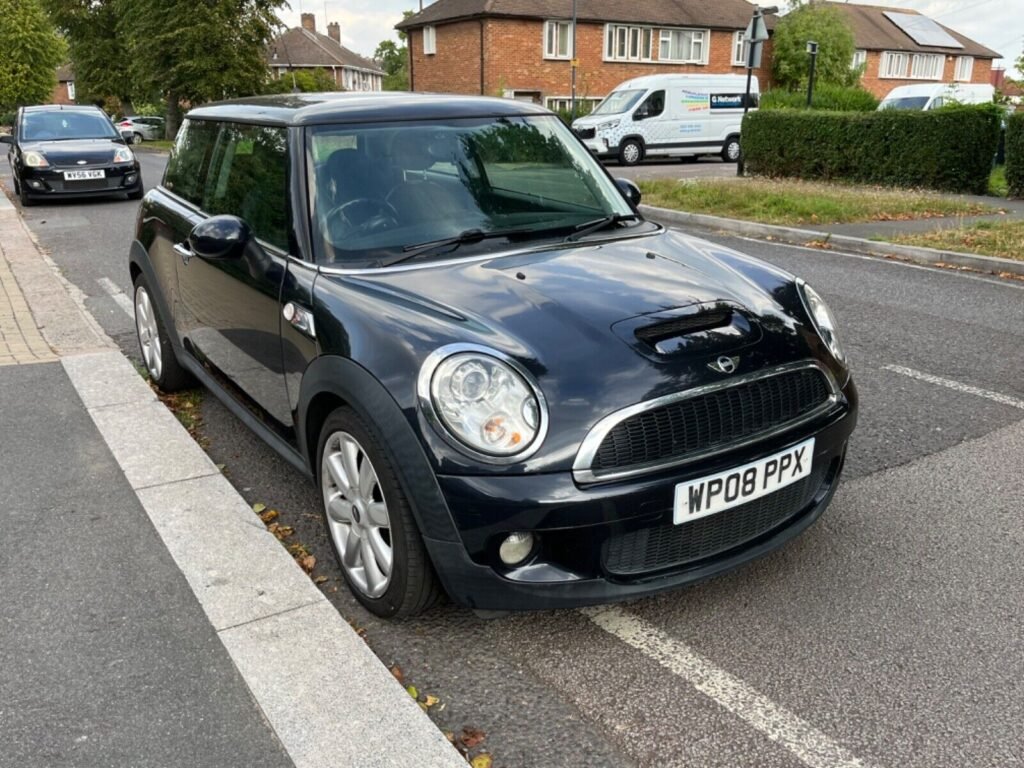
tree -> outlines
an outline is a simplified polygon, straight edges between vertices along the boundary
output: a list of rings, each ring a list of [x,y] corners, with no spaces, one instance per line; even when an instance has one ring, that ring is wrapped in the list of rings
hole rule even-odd
[[[314,68],[312,69],[300,69],[292,71],[283,71],[279,79],[273,78],[266,83],[262,91],[264,93],[270,94],[291,93],[295,87],[301,92],[327,92],[340,90],[331,72],[323,68]]]
[[[393,40],[384,40],[378,46],[374,54],[374,59],[378,61],[385,73],[383,84],[384,90],[393,91],[406,91],[409,87],[408,64],[408,55],[407,47],[398,45]]]
[[[38,0],[0,0],[0,85],[0,107],[8,108],[47,101],[56,85],[56,69],[64,61],[66,47]]]
[[[134,113],[132,102],[136,100],[152,100],[159,97],[159,93],[141,93],[130,74],[128,56],[119,27],[118,0],[42,0],[55,24],[68,42],[70,59],[74,69],[78,99],[100,103],[112,95],[118,98],[126,114]]]
[[[266,48],[279,22],[274,11],[283,4],[281,0],[116,0],[120,13],[119,30],[124,38],[132,76],[140,88],[161,93],[166,101],[168,137],[173,136],[179,124],[183,104],[195,105],[208,101],[258,93],[264,89],[267,77]]]
[[[841,86],[856,85],[861,73],[851,66],[855,49],[854,36],[841,12],[823,3],[809,3],[795,8],[780,19],[776,25],[773,37],[773,52],[772,61],[774,80],[780,87],[796,90],[807,85],[809,61],[806,45],[810,40],[819,43],[815,78],[817,83]]]

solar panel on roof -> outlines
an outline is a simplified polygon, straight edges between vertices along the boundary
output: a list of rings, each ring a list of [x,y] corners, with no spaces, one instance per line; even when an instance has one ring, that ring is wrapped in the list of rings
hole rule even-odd
[[[924,46],[951,48],[961,48],[965,47],[933,20],[923,15],[888,12],[883,13],[888,18],[917,43]]]

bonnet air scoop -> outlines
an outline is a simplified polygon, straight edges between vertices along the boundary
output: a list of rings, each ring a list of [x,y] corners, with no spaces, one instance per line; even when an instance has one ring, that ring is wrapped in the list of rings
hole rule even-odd
[[[710,302],[690,305],[631,318],[613,324],[613,331],[623,340],[645,355],[660,358],[688,353],[713,354],[757,342],[763,334],[755,319],[736,304],[725,302]]]

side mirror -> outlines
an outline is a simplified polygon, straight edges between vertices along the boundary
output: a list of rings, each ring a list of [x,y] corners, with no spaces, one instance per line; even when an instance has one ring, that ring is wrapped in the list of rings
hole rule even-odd
[[[119,132],[121,136],[128,144],[135,144],[135,135],[133,131],[127,130],[123,130]]]
[[[9,144],[13,144],[14,140],[13,136],[8,134],[0,135],[0,143]]]
[[[252,237],[251,227],[240,218],[229,215],[218,215],[205,220],[194,227],[188,237],[189,248],[200,258],[211,260],[239,259]]]
[[[633,121],[641,121],[646,119],[650,116],[647,111],[638,109],[633,115]]]
[[[640,205],[642,195],[640,189],[631,180],[624,178],[615,178],[614,180],[621,193],[634,209]]]

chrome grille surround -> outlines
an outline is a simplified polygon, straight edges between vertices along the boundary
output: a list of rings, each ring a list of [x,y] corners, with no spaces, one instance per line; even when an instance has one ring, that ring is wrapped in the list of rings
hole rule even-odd
[[[764,369],[711,384],[698,387],[629,406],[604,417],[593,426],[581,444],[573,465],[573,474],[576,483],[589,484],[628,478],[686,464],[749,445],[808,423],[836,409],[842,395],[834,377],[828,369],[816,361],[806,360]],[[591,468],[604,439],[620,423],[639,414],[689,399],[753,382],[803,370],[816,370],[823,376],[830,395],[818,406],[796,418],[724,445],[717,445],[708,449],[628,468],[596,472]]]

